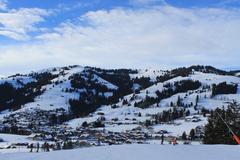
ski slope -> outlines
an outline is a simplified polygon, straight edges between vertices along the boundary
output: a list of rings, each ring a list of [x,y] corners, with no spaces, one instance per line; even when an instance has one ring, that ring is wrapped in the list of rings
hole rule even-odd
[[[141,145],[120,145],[116,146],[96,147],[86,148],[71,150],[57,151],[37,153],[0,153],[1,160],[54,160],[52,159],[61,160],[70,160],[68,159],[75,160],[150,160],[148,159],[155,160],[178,160],[176,159],[183,160],[239,160],[239,152],[240,146],[215,145],[179,145],[175,146],[169,145],[143,144]]]

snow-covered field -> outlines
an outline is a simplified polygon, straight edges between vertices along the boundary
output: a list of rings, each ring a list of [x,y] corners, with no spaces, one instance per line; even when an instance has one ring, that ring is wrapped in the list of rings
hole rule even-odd
[[[180,144],[175,146],[167,144],[169,142],[165,141],[164,145],[160,145],[160,140],[156,140],[147,142],[151,144],[142,144],[120,145],[104,146],[96,147],[82,148],[70,150],[66,150],[45,152],[40,151],[39,153],[30,153],[26,147],[20,147],[8,149],[0,149],[0,159],[3,160],[54,160],[52,159],[61,160],[120,160],[142,160],[153,159],[173,160],[177,159],[186,160],[239,160],[239,154],[240,146],[228,145],[199,145],[199,143],[195,142],[190,145],[184,145],[180,142]],[[31,141],[28,136],[24,136],[4,134],[0,134],[0,137],[5,141],[0,143],[0,148],[15,143],[23,143],[25,142],[36,143],[36,141]]]
[[[18,144],[27,144],[31,143],[35,144],[38,143],[42,144],[44,142],[38,141],[34,141],[30,139],[31,135],[29,136],[16,135],[10,134],[0,134],[0,158],[1,160],[1,153],[14,153],[27,152],[30,150],[25,147],[27,146],[15,145]],[[15,146],[14,148],[10,146]],[[2,143],[1,141],[2,139],[3,141]]]
[[[239,160],[239,154],[240,146],[213,145],[175,145],[177,146],[167,145],[143,144],[141,145],[120,145],[116,146],[96,147],[86,148],[71,150],[58,151],[35,153],[0,153],[1,160],[62,160],[156,160],[154,159],[163,160],[177,160],[175,159],[182,160]]]

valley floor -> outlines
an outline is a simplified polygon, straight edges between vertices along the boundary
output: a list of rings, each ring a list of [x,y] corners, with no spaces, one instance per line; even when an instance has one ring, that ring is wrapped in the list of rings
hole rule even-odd
[[[154,159],[162,160],[160,159],[167,160],[220,160],[239,160],[240,150],[240,146],[220,145],[178,145],[174,146],[170,145],[145,144],[144,144],[136,144],[132,145],[118,145],[114,146],[94,147],[86,148],[71,150],[67,150],[47,152],[35,153],[0,153],[0,159],[3,160],[65,160],[124,160],[156,160]]]

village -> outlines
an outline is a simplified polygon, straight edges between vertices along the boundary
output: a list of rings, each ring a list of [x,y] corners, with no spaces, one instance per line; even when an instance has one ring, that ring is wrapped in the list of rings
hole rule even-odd
[[[171,144],[174,138],[184,144],[190,144],[192,140],[199,142],[203,136],[203,127],[201,126],[194,128],[194,138],[186,135],[182,135],[177,137],[172,135],[166,130],[154,131],[152,125],[154,125],[154,119],[152,119],[151,125],[141,122],[135,120],[130,123],[119,122],[115,119],[106,121],[102,114],[95,122],[88,123],[84,121],[81,126],[74,128],[65,123],[69,117],[68,113],[64,109],[60,109],[48,111],[37,109],[32,110],[27,110],[24,112],[17,112],[4,117],[0,122],[0,133],[9,134],[25,135],[29,141],[18,143],[8,143],[8,145],[0,146],[0,149],[27,148],[29,148],[29,151],[35,148],[40,148],[45,151],[53,150],[70,149],[83,147],[128,144],[148,144],[154,142],[163,143]],[[132,129],[119,132],[110,131],[105,128],[105,125],[133,125],[132,124],[139,126]],[[197,115],[190,118],[180,118],[186,122],[193,122],[191,123],[202,121]],[[168,122],[173,124],[177,126],[179,124],[172,122]]]

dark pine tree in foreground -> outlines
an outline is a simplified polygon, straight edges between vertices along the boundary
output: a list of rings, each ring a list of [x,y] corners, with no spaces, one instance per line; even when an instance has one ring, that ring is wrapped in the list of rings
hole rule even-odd
[[[208,119],[208,123],[205,127],[205,135],[203,141],[206,144],[237,144],[233,138],[233,136],[230,131],[224,123],[219,116],[219,115],[222,117],[235,133],[238,136],[240,136],[240,129],[239,131],[240,125],[240,106],[235,103],[233,103],[226,109],[219,109],[219,108],[214,111],[212,111]]]

